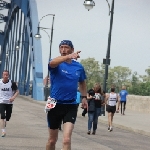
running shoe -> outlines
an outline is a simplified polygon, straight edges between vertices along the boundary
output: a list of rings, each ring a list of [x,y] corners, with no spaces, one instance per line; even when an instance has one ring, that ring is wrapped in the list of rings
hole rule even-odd
[[[113,131],[113,129],[111,126],[109,131],[111,131],[109,132]]]
[[[108,131],[110,131],[110,127],[108,127]]]
[[[86,133],[90,135],[91,131],[90,130]]]
[[[6,133],[4,132],[2,132],[1,137],[5,137],[6,135]]]

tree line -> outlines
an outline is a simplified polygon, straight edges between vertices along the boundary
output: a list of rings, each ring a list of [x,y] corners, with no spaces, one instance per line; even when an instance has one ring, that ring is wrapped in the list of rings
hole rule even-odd
[[[119,66],[112,67],[114,68],[109,67],[107,85],[107,91],[109,90],[112,85],[113,84],[116,88],[116,92],[118,92],[120,91],[122,86],[125,85],[129,93],[130,94],[146,96],[150,96],[150,67],[146,69],[145,68],[146,75],[140,75],[136,72],[132,72],[131,68]],[[93,58],[86,58],[88,59],[83,59],[81,60],[81,64],[84,66],[87,77],[87,81],[86,79],[87,84],[87,88],[89,89],[93,87],[94,83],[101,83],[102,88],[103,86],[104,77],[105,71],[105,65],[104,65],[101,63],[100,63]]]

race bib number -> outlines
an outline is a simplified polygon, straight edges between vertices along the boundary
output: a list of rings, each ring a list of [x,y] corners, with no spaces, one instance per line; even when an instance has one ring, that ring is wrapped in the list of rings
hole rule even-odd
[[[54,98],[52,98],[49,96],[47,100],[47,102],[45,108],[45,112],[51,111],[49,110],[55,107],[57,102],[56,101]]]

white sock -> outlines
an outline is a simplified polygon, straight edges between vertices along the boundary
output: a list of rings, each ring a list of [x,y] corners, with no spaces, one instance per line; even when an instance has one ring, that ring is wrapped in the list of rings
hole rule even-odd
[[[5,129],[2,129],[2,132],[5,132]]]

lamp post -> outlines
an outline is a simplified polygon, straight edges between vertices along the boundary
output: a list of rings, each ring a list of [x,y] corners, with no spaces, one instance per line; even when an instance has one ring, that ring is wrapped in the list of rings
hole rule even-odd
[[[94,5],[95,7],[95,2],[92,0],[85,0],[83,5],[85,6],[85,7],[88,11],[93,8]]]
[[[106,93],[107,92],[106,89],[107,91],[107,87],[108,71],[108,67],[110,64],[110,51],[111,39],[111,35],[113,22],[114,6],[114,0],[112,0],[111,11],[110,9],[110,5],[108,1],[108,0],[105,1],[108,3],[109,10],[110,20],[110,26],[108,38],[108,45],[106,55],[106,59],[103,59],[103,64],[105,64],[105,72],[104,76],[103,89]],[[95,7],[95,4],[93,0],[85,0],[83,5],[84,5],[87,10],[88,8],[88,11],[93,8],[94,5]],[[102,107],[102,114],[105,115],[105,107],[106,106]]]
[[[111,38],[112,29],[113,21],[114,6],[114,0],[112,0],[112,2],[110,14],[111,15],[110,20],[110,28],[108,38],[108,44],[106,56],[106,59],[103,59],[103,64],[105,64],[105,68],[104,83],[104,87],[103,88],[105,91],[105,93],[107,89],[107,85],[108,73],[108,67],[110,64],[110,52]]]
[[[108,3],[109,10],[110,20],[110,26],[108,38],[108,45],[106,55],[106,59],[103,59],[103,64],[105,64],[105,69],[104,80],[103,89],[106,93],[107,87],[108,71],[108,67],[110,64],[110,51],[111,39],[111,35],[113,22],[114,6],[114,0],[112,0],[111,11],[110,9],[110,5],[108,1],[108,0],[105,1]],[[93,8],[94,5],[95,7],[95,4],[93,0],[85,0],[83,5],[89,10]]]
[[[36,33],[34,37],[37,39],[40,39],[41,37],[40,33],[40,29],[47,33],[47,34],[49,38],[50,44],[49,57],[49,61],[51,58],[51,54],[52,44],[53,36],[53,32],[54,28],[53,30],[54,22],[54,20],[55,14],[48,14],[44,16],[43,16],[40,20],[38,24],[37,31],[37,35]],[[51,36],[49,36],[49,34],[43,29],[50,29],[48,28],[40,27],[40,23],[43,18],[47,16],[53,16],[51,30]],[[48,95],[49,97],[48,85],[49,71],[47,72],[47,76],[46,83],[44,88],[45,94],[45,100],[46,102]]]

